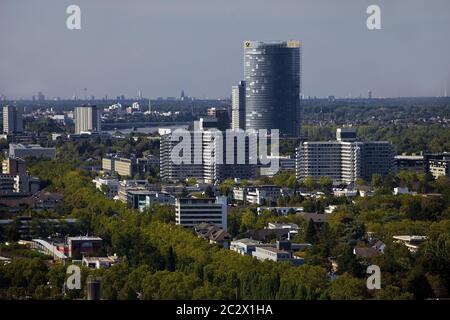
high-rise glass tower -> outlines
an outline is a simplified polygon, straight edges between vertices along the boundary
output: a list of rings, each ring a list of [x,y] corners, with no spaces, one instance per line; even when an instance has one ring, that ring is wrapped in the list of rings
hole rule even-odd
[[[301,82],[300,65],[301,45],[299,41],[273,42],[244,41],[244,72],[246,84],[246,129],[250,130],[265,129],[279,129],[282,136],[299,136],[300,130],[300,94]]]

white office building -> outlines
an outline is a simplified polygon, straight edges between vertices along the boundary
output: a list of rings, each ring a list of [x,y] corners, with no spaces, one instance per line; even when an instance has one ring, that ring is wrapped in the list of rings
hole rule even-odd
[[[332,179],[335,184],[339,184],[344,183],[348,184],[354,182],[359,178],[370,181],[373,174],[387,175],[394,170],[394,162],[395,150],[392,144],[386,141],[374,141],[366,142],[356,141],[356,130],[349,128],[337,129],[337,141],[304,142],[297,148],[296,155],[296,175],[297,179],[301,180],[307,177],[311,177],[318,179],[321,177],[328,177]]]
[[[177,198],[175,202],[176,224],[188,227],[193,227],[203,222],[212,223],[226,231],[227,229],[227,197],[217,197],[216,199],[212,198]]]

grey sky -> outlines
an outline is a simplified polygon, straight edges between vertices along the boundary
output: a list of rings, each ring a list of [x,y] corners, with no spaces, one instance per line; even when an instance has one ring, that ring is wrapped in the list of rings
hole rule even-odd
[[[307,95],[366,96],[369,89],[377,96],[434,96],[443,94],[445,85],[450,86],[450,0],[192,0],[0,0],[0,93],[10,97],[29,97],[41,90],[48,97],[84,96],[83,88],[87,87],[89,95],[114,97],[118,95],[135,96],[140,89],[145,97],[178,96],[183,88],[188,95],[199,97],[229,97],[231,86],[241,80],[243,73],[243,41],[248,39],[257,40],[274,40],[297,39],[303,41],[303,92]],[[379,4],[382,10],[382,31],[369,31],[366,27],[366,7],[371,4]],[[78,31],[66,29],[66,7],[71,4],[80,5],[82,12],[82,29]]]

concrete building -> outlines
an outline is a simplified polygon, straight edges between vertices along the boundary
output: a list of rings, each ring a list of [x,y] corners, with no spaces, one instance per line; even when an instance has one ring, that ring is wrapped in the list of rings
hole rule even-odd
[[[233,188],[233,199],[236,201],[240,201],[245,204],[270,205],[271,202],[276,202],[280,196],[285,195],[282,189],[273,185],[262,185],[264,186],[252,187],[237,187]]]
[[[216,122],[216,128],[222,131],[224,131],[228,129],[230,129],[231,124],[230,117],[228,110],[223,108],[218,108],[212,107],[207,110],[208,119],[209,118],[214,119]]]
[[[82,265],[89,268],[94,269],[110,268],[112,266],[120,262],[120,258],[115,255],[111,256],[105,257],[83,257],[82,261]]]
[[[216,199],[212,198],[177,198],[175,202],[176,222],[177,225],[181,225],[187,227],[193,227],[203,222],[212,223],[226,231],[227,229],[227,197],[217,197]]]
[[[95,106],[83,105],[85,106],[75,107],[74,113],[75,127],[75,134],[80,134],[84,132],[97,132],[101,131],[101,123],[100,110]]]
[[[246,202],[250,204],[262,205],[266,204],[270,205],[271,203],[276,201],[281,195],[281,189],[273,185],[263,185],[265,186],[253,187],[247,189],[246,198]]]
[[[251,138],[245,135],[243,143],[240,142],[238,138],[228,151],[227,134],[213,129],[202,131],[203,174],[203,181],[207,183],[217,183],[228,178],[249,179],[255,178],[257,173],[257,165],[251,163],[252,154],[251,153]],[[229,154],[234,156],[229,159],[233,161],[228,161],[227,156]]]
[[[118,179],[108,178],[97,177],[92,181],[95,185],[96,189],[101,191],[105,193],[106,197],[109,199],[113,199],[118,193],[119,184],[119,180]]]
[[[17,194],[26,195],[34,194],[40,190],[40,179],[26,175],[28,174],[20,175],[0,174],[0,195],[13,195]]]
[[[252,256],[259,260],[270,260],[276,262],[287,262],[291,263],[295,265],[300,265],[304,263],[304,259],[300,258],[294,256],[292,250],[290,241],[277,241],[276,247],[268,247],[256,246],[254,251],[252,252]]]
[[[267,176],[272,177],[278,173],[279,172],[295,172],[295,168],[296,160],[294,155],[294,157],[288,156],[273,156],[271,155],[266,157],[271,161],[278,161],[278,166],[277,170],[274,170],[270,171],[270,169],[269,165],[259,165],[260,168],[265,167],[267,171]]]
[[[300,61],[300,41],[274,42],[244,41],[244,72],[246,84],[246,129],[252,130],[265,129],[280,129],[280,135],[299,136],[300,130],[300,92],[301,88]]]
[[[152,205],[157,203],[163,205],[175,205],[175,197],[169,194],[161,192],[150,191],[143,188],[133,189],[127,191],[127,202],[130,207],[142,211],[146,208],[150,207]]]
[[[103,246],[103,241],[100,237],[80,236],[76,237],[67,237],[67,248],[68,256],[73,259],[81,259],[83,255],[97,255],[102,252]]]
[[[22,133],[23,131],[23,111],[21,107],[11,106],[4,106],[3,109],[3,133],[8,134],[18,133]]]
[[[234,251],[242,255],[252,255],[252,252],[254,252],[256,248],[256,246],[271,246],[266,244],[265,245],[260,241],[255,240],[247,238],[231,241],[230,246],[230,250]]]
[[[360,178],[370,182],[373,174],[379,174],[384,176],[390,173],[394,170],[394,160],[395,150],[392,144],[386,141],[374,141],[366,142],[356,141],[356,129],[345,128],[347,129],[338,129],[337,133],[338,141],[303,142],[297,149],[296,154],[296,175],[297,179],[301,180],[307,177],[311,177],[318,179],[323,176],[331,178],[336,185],[342,183],[349,184]]]
[[[411,171],[419,173],[424,173],[426,168],[423,155],[398,155],[396,156],[395,157],[395,167],[396,171]]]
[[[174,147],[179,142],[175,141],[172,141],[172,133],[161,135],[160,148],[160,176],[163,181],[173,181],[171,182],[183,181],[189,178],[194,178],[199,181],[203,181],[203,164],[194,164],[194,157],[196,149],[194,147],[194,139],[191,139],[191,153],[189,161],[180,163],[181,164],[175,164],[171,156],[172,151]],[[201,145],[200,147],[200,153],[201,151]]]
[[[245,111],[245,97],[246,93],[245,91],[246,85],[245,81],[240,81],[238,85],[232,87],[232,123],[231,127],[234,131],[240,129],[245,130],[245,116],[246,118]]]
[[[137,160],[134,156],[128,157],[123,157],[118,155],[112,154],[106,154],[102,159],[102,171],[110,173],[115,173],[123,177],[134,177],[134,175],[138,173],[138,165]]]
[[[157,192],[161,190],[161,188],[159,185],[151,184],[146,180],[124,180],[119,182],[118,191],[118,193],[115,199],[119,200],[125,203],[128,201],[128,191],[133,190],[142,190],[155,191]]]
[[[14,192],[18,193],[27,194],[34,194],[40,190],[40,179],[35,177],[31,177],[31,176],[24,174],[26,175],[16,175],[14,178]]]
[[[2,172],[3,174],[20,175],[26,174],[27,170],[27,168],[24,160],[19,158],[11,158],[9,157],[2,161]]]
[[[32,144],[27,145],[21,144],[14,144],[12,142],[9,146],[9,158],[18,158],[25,159],[30,157],[37,158],[56,159],[56,149],[49,147],[41,147],[40,145]]]
[[[444,152],[445,153],[433,154],[425,154],[424,158],[426,169],[426,173],[429,173],[436,179],[442,176],[450,177],[450,153]]]
[[[160,175],[164,181],[182,181],[190,178],[194,178],[198,181],[215,184],[228,178],[251,179],[255,178],[257,173],[256,155],[256,136],[234,134],[237,138],[233,137],[234,143],[229,144],[227,140],[230,136],[214,127],[204,128],[204,122],[201,121],[194,124],[195,127],[194,132],[190,132],[190,150],[186,148],[184,152],[190,152],[190,157],[185,157],[182,163],[176,164],[172,156],[172,149],[179,143],[176,141],[172,141],[171,134],[161,136],[160,153]]]

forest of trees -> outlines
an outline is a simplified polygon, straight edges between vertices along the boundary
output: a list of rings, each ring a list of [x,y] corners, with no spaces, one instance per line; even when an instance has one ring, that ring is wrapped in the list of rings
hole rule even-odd
[[[89,175],[66,163],[45,161],[32,166],[31,173],[49,181],[49,189],[65,192],[64,216],[83,219],[90,233],[103,237],[108,254],[116,253],[126,258],[125,262],[108,269],[98,270],[83,269],[83,280],[90,274],[101,277],[103,299],[344,299],[417,299],[437,297],[448,297],[450,285],[450,239],[449,198],[418,198],[413,196],[395,197],[383,194],[370,198],[361,198],[341,206],[331,217],[328,223],[319,224],[301,222],[293,215],[283,219],[298,223],[302,230],[297,240],[311,242],[314,246],[299,254],[305,259],[306,265],[295,267],[284,263],[264,262],[212,245],[196,236],[189,230],[173,224],[173,209],[163,206],[153,207],[142,213],[127,208],[124,204],[107,199],[91,185]],[[60,294],[65,275],[63,266],[48,264],[44,258],[23,256],[23,249],[20,254],[11,264],[0,267],[0,294],[2,298],[17,298],[54,299],[83,297],[84,291],[69,291],[65,297]],[[365,271],[359,258],[352,254],[352,246],[367,244],[366,234],[368,230],[376,232],[387,245],[385,254],[376,256],[366,263],[377,263],[382,271],[382,290],[368,291],[365,286]],[[239,231],[261,226],[270,221],[281,219],[268,212],[258,215],[250,209],[240,212],[230,212],[230,225],[234,224]],[[402,246],[392,242],[392,234],[419,234],[429,236],[428,240],[415,255]],[[338,279],[331,281],[329,275],[331,264],[328,259],[331,255],[338,258]],[[446,195],[450,187],[447,181],[440,187]]]

